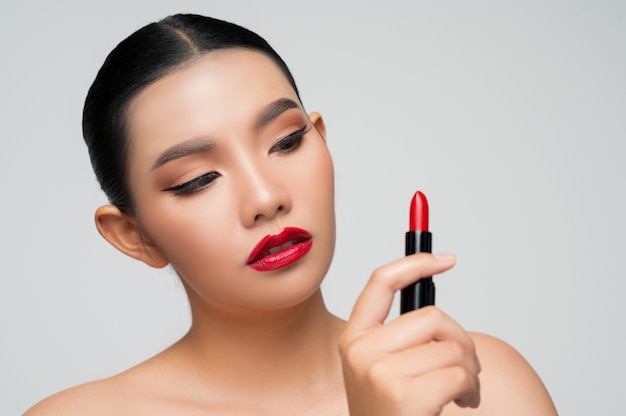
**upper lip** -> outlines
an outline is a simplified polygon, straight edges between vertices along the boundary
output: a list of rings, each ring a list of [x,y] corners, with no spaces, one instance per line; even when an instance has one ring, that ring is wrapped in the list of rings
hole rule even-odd
[[[294,227],[288,227],[276,234],[268,235],[261,239],[253,249],[248,257],[247,264],[253,263],[268,254],[271,249],[293,241],[294,243],[308,240],[312,238],[311,234],[302,229]]]

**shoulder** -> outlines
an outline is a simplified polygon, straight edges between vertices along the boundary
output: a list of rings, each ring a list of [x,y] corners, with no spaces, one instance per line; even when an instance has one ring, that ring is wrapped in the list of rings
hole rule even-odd
[[[481,387],[481,405],[476,409],[461,409],[457,407],[449,409],[446,415],[466,414],[485,415],[499,415],[503,414],[512,415],[558,415],[549,394],[540,378],[523,356],[511,346],[498,338],[479,333],[470,333],[475,345],[482,370],[479,376]]]
[[[180,403],[180,385],[187,380],[176,368],[180,367],[172,356],[170,348],[151,358],[123,372],[111,377],[79,385],[51,396],[38,403],[27,411],[23,416],[108,416],[112,415],[119,416],[131,415],[136,416],[145,414],[153,416],[164,414],[176,414],[176,405]]]
[[[115,414],[114,409],[115,401],[110,399],[116,395],[113,394],[114,387],[109,379],[96,381],[77,386],[55,394],[43,400],[27,410],[23,416],[71,416],[86,415],[95,416]]]

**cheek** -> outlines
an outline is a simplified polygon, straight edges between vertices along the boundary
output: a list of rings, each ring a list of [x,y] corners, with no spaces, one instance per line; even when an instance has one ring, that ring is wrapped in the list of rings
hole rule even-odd
[[[298,180],[301,184],[300,188],[306,196],[305,197],[311,205],[323,210],[320,214],[325,213],[331,215],[334,220],[334,170],[332,160],[328,151],[324,144],[316,158],[311,158],[311,166],[307,169],[303,169],[301,175],[299,175]]]
[[[148,210],[138,207],[142,227],[145,231],[147,237],[157,245],[180,275],[184,278],[194,276],[192,272],[204,274],[209,273],[222,274],[226,272],[231,263],[237,261],[238,248],[233,246],[238,239],[230,238],[235,228],[233,222],[232,207],[230,207],[226,198],[220,198],[219,193],[206,192],[186,198],[168,197],[159,201],[155,201]]]
[[[315,229],[323,231],[324,245],[333,251],[335,239],[335,215],[334,192],[334,170],[331,156],[326,147],[325,143],[321,142],[316,154],[312,157],[307,158],[306,169],[298,169],[299,174],[294,176],[293,182],[297,195],[294,199],[294,202],[298,202],[304,206],[308,216],[307,221],[311,223]]]
[[[315,168],[311,171],[316,173],[302,179],[305,185],[301,188],[306,193],[305,202],[310,208],[308,210],[309,220],[318,233],[315,237],[318,243],[315,252],[315,260],[320,279],[317,284],[321,284],[321,281],[327,273],[334,255],[336,236],[335,209],[334,200],[334,170],[332,160],[328,151],[324,144],[320,157],[316,159]]]

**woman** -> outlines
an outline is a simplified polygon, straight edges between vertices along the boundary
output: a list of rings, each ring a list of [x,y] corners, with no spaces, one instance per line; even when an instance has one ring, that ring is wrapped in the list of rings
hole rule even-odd
[[[279,55],[258,35],[230,23],[194,15],[176,15],[140,29],[111,51],[86,97],[83,128],[94,170],[111,203],[96,210],[96,224],[101,235],[123,253],[158,268],[171,264],[184,284],[192,311],[192,327],[182,339],[158,355],[121,374],[67,390],[37,404],[26,415],[66,415],[347,414],[354,415],[557,414],[540,379],[520,355],[500,340],[466,331],[435,307],[422,308],[384,324],[395,291],[422,277],[443,272],[454,265],[455,256],[420,254],[404,258],[375,270],[346,323],[326,310],[319,287],[333,257],[335,234],[333,170],[321,114],[304,112],[293,77]]]

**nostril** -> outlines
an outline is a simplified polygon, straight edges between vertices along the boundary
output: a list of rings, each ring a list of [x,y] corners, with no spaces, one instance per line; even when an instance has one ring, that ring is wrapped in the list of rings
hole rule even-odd
[[[254,221],[255,223],[261,220],[266,217],[269,218],[278,213],[284,212],[286,211],[285,207],[282,203],[281,205],[277,206],[275,210],[270,212],[270,211],[265,212],[263,211],[259,213],[254,216]]]

